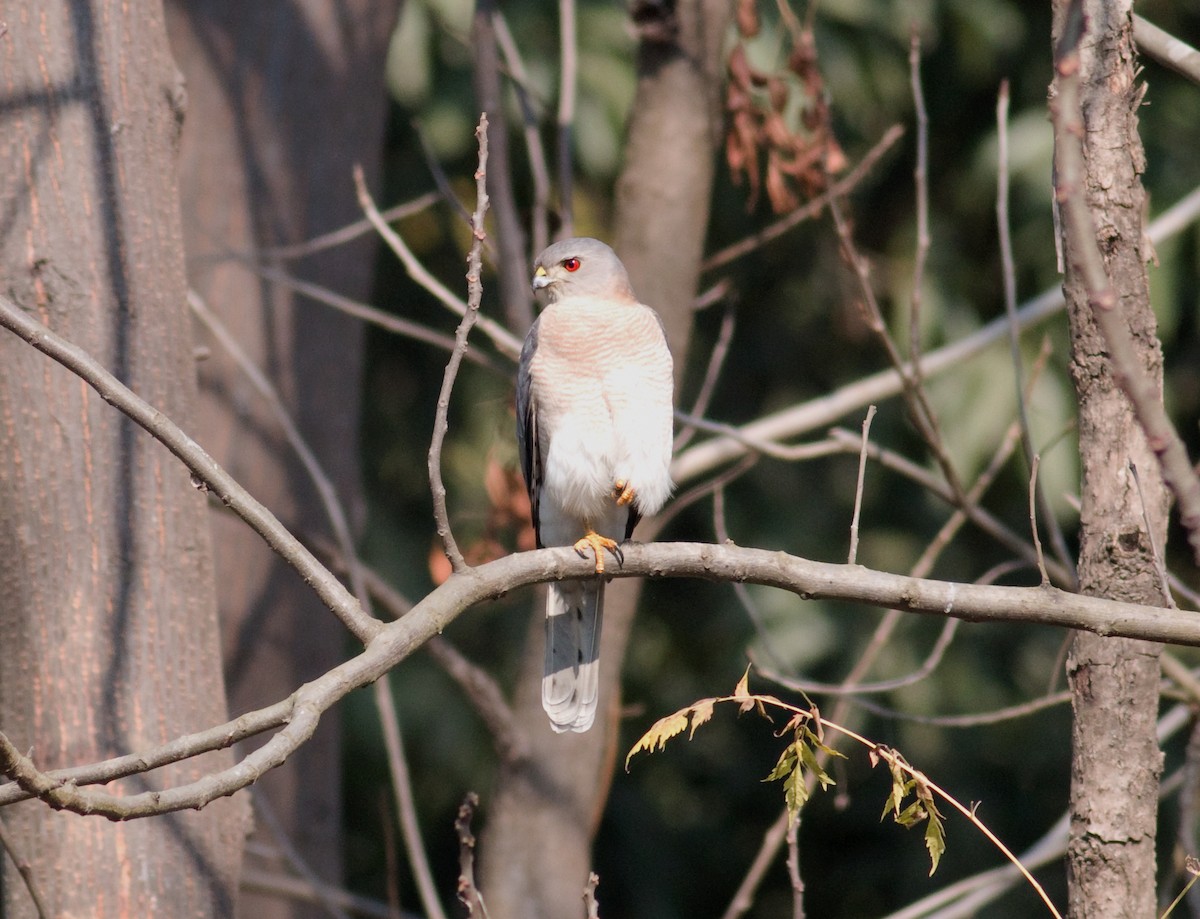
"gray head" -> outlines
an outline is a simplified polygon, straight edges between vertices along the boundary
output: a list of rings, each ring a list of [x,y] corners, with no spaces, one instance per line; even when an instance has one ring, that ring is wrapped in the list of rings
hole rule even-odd
[[[531,283],[535,291],[544,292],[550,304],[568,297],[579,296],[599,297],[628,302],[637,302],[632,290],[626,270],[614,251],[607,245],[593,238],[571,238],[555,243],[544,250],[534,261],[535,272]]]

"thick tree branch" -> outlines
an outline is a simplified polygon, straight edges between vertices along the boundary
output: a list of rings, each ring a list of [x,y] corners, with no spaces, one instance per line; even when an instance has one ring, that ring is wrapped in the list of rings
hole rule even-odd
[[[1035,623],[1087,630],[1103,636],[1120,636],[1200,647],[1200,619],[1190,612],[1155,608],[1068,593],[1051,587],[1003,587],[943,582],[808,560],[777,551],[700,543],[662,543],[624,546],[624,565],[611,573],[617,577],[691,577],[717,581],[738,581],[778,587],[806,599],[832,599],[970,621]],[[299,688],[287,702],[287,723],[267,743],[234,766],[187,785],[126,796],[81,788],[55,774],[42,773],[0,734],[0,767],[29,795],[40,797],[53,807],[124,820],[198,807],[245,787],[282,762],[311,736],[322,713],[354,690],[374,682],[472,607],[534,583],[594,576],[594,567],[567,547],[520,553],[455,574],[417,604],[407,616],[380,629],[360,654]],[[173,745],[179,760],[193,754],[185,737]],[[14,800],[10,786],[0,787],[0,800]]]

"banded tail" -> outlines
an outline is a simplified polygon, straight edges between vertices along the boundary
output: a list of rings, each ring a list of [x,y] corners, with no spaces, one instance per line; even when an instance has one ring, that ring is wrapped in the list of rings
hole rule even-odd
[[[599,649],[605,584],[600,578],[586,581],[566,581],[549,585],[547,601],[545,658],[542,691],[543,706],[555,732],[585,732],[592,726],[597,708],[599,681]]]

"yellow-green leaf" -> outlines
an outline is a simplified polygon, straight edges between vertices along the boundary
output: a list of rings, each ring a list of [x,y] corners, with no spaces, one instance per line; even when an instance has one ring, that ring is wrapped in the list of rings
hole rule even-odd
[[[714,709],[716,700],[711,698],[702,700],[694,704],[690,709],[691,719],[691,730],[689,734],[689,741],[693,739],[696,729],[711,719]]]
[[[653,752],[664,748],[668,740],[687,729],[689,707],[659,720],[640,738],[627,755],[625,766],[628,771],[629,763],[633,756],[640,751]]]

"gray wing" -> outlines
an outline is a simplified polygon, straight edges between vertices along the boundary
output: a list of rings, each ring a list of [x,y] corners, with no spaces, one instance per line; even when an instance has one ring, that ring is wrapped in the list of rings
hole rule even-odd
[[[523,345],[518,368],[516,400],[516,421],[517,441],[523,473],[531,503],[531,514],[538,548],[543,547],[540,530],[539,504],[544,464],[540,449],[536,404],[532,394],[530,366],[536,348],[540,316],[530,328]]]

